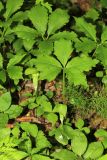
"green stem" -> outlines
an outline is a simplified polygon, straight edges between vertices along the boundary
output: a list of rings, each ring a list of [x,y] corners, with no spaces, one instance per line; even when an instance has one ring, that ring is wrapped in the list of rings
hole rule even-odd
[[[62,92],[64,96],[65,94],[65,68],[63,68],[63,92]]]

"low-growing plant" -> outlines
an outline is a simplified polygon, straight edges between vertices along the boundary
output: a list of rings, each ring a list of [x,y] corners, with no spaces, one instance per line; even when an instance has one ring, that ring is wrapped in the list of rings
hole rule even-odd
[[[107,103],[107,91],[105,87],[104,88],[100,86],[99,87],[97,90],[94,86],[92,89],[85,90],[84,88],[76,87],[68,85],[67,93],[68,99],[69,97],[69,102],[72,106],[72,107],[75,111],[77,114],[79,111],[80,116],[85,117],[83,116],[87,117],[85,116],[89,114],[91,115],[92,111],[94,114],[94,112],[101,117],[106,119],[107,117],[106,109]]]
[[[96,111],[97,114],[104,118],[107,118],[106,108],[107,104],[107,90],[105,89],[101,89],[103,90],[97,91],[93,94],[89,104],[89,108]]]
[[[71,106],[84,109],[85,110],[94,109],[106,119],[106,91],[96,92],[88,97],[88,93],[85,89],[90,89],[89,78],[91,74],[96,80],[100,80],[104,88],[107,83],[107,62],[106,58],[107,46],[107,30],[106,23],[102,21],[102,11],[99,9],[91,9],[80,17],[72,17],[68,11],[60,8],[55,9],[47,1],[41,0],[36,0],[33,6],[26,8],[24,0],[8,0],[5,2],[0,1],[0,160],[72,160],[105,160],[107,156],[106,154],[107,144],[106,130],[97,130],[93,137],[94,141],[90,140],[90,136],[92,136],[91,130],[86,126],[84,121],[80,118],[75,124],[71,124],[71,118],[69,115],[69,110]],[[56,81],[57,79],[63,83],[63,95],[68,95],[68,105],[63,102],[58,103],[53,99],[52,95],[47,94],[45,95],[44,87],[45,81]],[[101,0],[101,4],[104,6],[106,0]],[[23,85],[26,81],[30,82],[28,86]],[[42,92],[39,92],[40,83]],[[66,86],[70,88],[66,91]],[[70,25],[72,21],[72,27]]]
[[[60,147],[59,149],[54,149],[52,143],[49,142],[49,141],[44,134],[43,131],[39,130],[36,124],[31,124],[27,122],[23,122],[19,124],[17,122],[17,125],[12,129],[4,128],[0,129],[1,133],[0,142],[0,157],[1,159],[5,158],[7,160],[13,159],[14,160],[20,160],[25,159],[27,158],[32,160],[36,159],[43,160],[41,159],[52,160],[57,160],[55,159],[62,160],[70,160],[71,158],[74,160],[81,159],[85,160],[86,159],[91,159],[91,160],[95,159],[102,160],[106,155],[102,156],[105,147],[106,150],[106,139],[105,139],[101,141],[97,141],[89,143],[87,138],[86,135],[90,133],[90,129],[86,127],[84,127],[84,121],[80,119],[76,122],[76,124],[75,125],[77,129],[73,129],[70,124],[66,124],[62,125],[58,128],[54,128],[54,130],[50,131],[49,136],[51,136],[55,135],[55,140],[59,143]],[[103,137],[106,137],[106,131],[102,130],[99,130],[95,132],[95,137],[99,138]],[[52,148],[55,150],[50,150]]]

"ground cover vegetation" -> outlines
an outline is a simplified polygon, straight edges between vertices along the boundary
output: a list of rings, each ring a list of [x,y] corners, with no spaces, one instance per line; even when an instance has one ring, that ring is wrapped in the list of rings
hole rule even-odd
[[[53,0],[50,1],[46,0],[13,0],[2,0],[0,3],[0,160],[107,160],[107,25],[107,0],[80,0],[63,0],[59,1]]]

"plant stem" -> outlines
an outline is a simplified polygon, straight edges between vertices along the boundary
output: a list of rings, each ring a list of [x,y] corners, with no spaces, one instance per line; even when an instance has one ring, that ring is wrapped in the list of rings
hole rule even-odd
[[[63,92],[62,92],[64,96],[65,94],[65,68],[63,68]]]

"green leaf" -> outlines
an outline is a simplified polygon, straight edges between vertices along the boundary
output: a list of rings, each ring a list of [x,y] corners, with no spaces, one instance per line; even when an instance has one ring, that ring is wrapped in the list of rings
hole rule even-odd
[[[0,113],[0,128],[2,128],[6,127],[6,126],[8,122],[8,115],[3,113]],[[1,134],[1,129],[0,132]]]
[[[48,98],[44,95],[40,96],[39,95],[36,99],[36,101],[38,105],[42,105],[42,102],[47,101],[48,101]]]
[[[67,22],[68,24],[69,18],[69,16],[65,10],[59,9],[57,9],[53,12],[52,13],[49,17],[48,32],[48,36],[55,33],[58,29],[62,28]]]
[[[86,72],[92,69],[92,67],[96,67],[95,66],[98,62],[99,61],[95,59],[91,59],[91,58],[84,55],[85,56],[77,57],[73,58],[70,62],[69,61],[66,67],[66,71],[67,77],[70,82],[71,84],[71,82],[75,85],[82,85],[86,87],[87,87],[87,83],[86,76],[84,73],[85,70]]]
[[[0,147],[4,145],[7,145],[9,143],[11,130],[8,128],[3,128],[5,127],[1,128],[0,129]],[[1,151],[1,150],[0,149],[0,151]]]
[[[91,158],[92,159],[96,159],[100,157],[103,153],[104,149],[102,143],[100,142],[94,142],[90,143],[86,152],[84,155],[85,160],[86,159]]]
[[[84,125],[84,121],[82,119],[78,119],[78,120],[75,124],[75,125],[78,129],[82,129],[82,128]]]
[[[42,6],[46,7],[48,9],[49,13],[52,13],[52,6],[51,8],[52,5],[50,3],[46,2],[47,3],[42,2],[42,4],[41,2]]]
[[[106,75],[102,78],[102,82],[106,85],[107,85],[107,75]]]
[[[26,50],[28,51],[32,49],[35,42],[35,40],[31,39],[27,39],[25,40],[24,38],[23,43],[23,44]]]
[[[103,144],[105,149],[107,149],[107,131],[103,129],[98,129],[94,134],[96,138],[100,138],[100,140]]]
[[[99,18],[99,14],[98,11],[93,8],[90,9],[90,11],[89,9],[87,13],[86,11],[85,17],[88,18],[92,19],[94,21],[98,19]]]
[[[64,132],[66,135],[68,139],[73,139],[74,133],[74,131],[72,127],[68,125],[63,125]]]
[[[0,70],[0,79],[2,82],[6,82],[6,74],[4,70]]]
[[[8,68],[17,64],[24,58],[26,54],[20,53],[15,55],[9,60],[8,66],[7,64],[7,68]]]
[[[35,137],[35,139],[38,133],[38,129],[36,124],[31,124],[28,122],[22,122],[20,125],[22,129],[33,137]]]
[[[32,160],[52,160],[52,159],[48,157],[43,155],[35,154],[36,155],[32,155]]]
[[[96,73],[96,77],[103,77],[103,71],[97,71]]]
[[[96,49],[96,58],[100,60],[104,67],[107,67],[107,48],[101,45]]]
[[[67,70],[66,72],[68,81],[72,84],[76,85],[74,86],[81,85],[85,87],[89,86],[87,84],[87,82],[86,75],[83,73],[77,70],[72,71],[72,72]]]
[[[35,68],[27,68],[25,71],[25,75],[29,75],[36,74],[37,73],[37,69]]]
[[[95,26],[90,23],[88,23],[82,18],[75,18],[76,24],[76,25],[79,29],[81,32],[85,33],[85,35],[95,41],[96,41],[96,31]]]
[[[5,15],[4,15],[7,20],[14,12],[16,12],[19,8],[20,10],[20,8],[22,5],[24,1],[25,0],[17,0],[19,1],[15,0],[14,1],[8,0],[6,4],[6,10]]]
[[[11,97],[10,92],[7,92],[3,94],[0,96],[0,110],[1,112],[5,111],[10,107],[11,103]]]
[[[46,79],[50,81],[56,78],[56,77],[61,71],[61,64],[54,58],[50,56],[40,56],[36,59],[35,60],[35,64],[37,68],[38,71],[40,71],[40,78],[41,80]]]
[[[38,5],[34,7],[29,11],[29,15],[28,15],[34,26],[43,37],[45,33],[46,32],[48,20],[48,11],[44,6]]]
[[[30,40],[35,39],[38,35],[37,31],[34,29],[27,26],[22,25],[18,25],[12,30],[16,33],[14,34],[17,34],[18,37],[25,40]]]
[[[55,139],[60,143],[63,145],[67,145],[68,143],[68,138],[65,132],[64,131],[63,127],[61,128],[60,126],[55,132]]]
[[[17,117],[21,114],[23,110],[22,107],[21,107],[17,105],[11,105],[11,107],[4,113],[7,113],[9,115],[9,119],[12,119]]]
[[[67,106],[64,104],[56,104],[53,110],[53,112],[56,112],[64,116],[65,118],[67,111]]]
[[[0,52],[0,68],[3,68],[3,58]]]
[[[101,41],[103,44],[106,40],[107,42],[107,27],[104,27],[101,37]]]
[[[80,156],[83,155],[86,150],[87,146],[87,139],[85,135],[81,132],[77,130],[75,130],[74,133],[75,133],[73,138],[71,142],[71,146],[74,153]]]
[[[43,149],[46,148],[44,149],[49,148],[52,146],[48,140],[47,139],[43,132],[44,131],[39,131],[36,138],[36,147],[40,149]]]
[[[6,137],[10,138],[10,136],[11,130],[8,128],[0,128],[0,142],[3,141],[5,142],[5,138],[8,138]],[[2,115],[2,114],[1,113],[1,115]]]
[[[14,80],[23,79],[22,74],[23,68],[18,66],[11,66],[9,67],[8,67],[7,71],[10,78]]]
[[[4,7],[2,3],[1,1],[0,3],[0,12]]]
[[[43,40],[45,41],[40,41],[39,44],[39,52],[43,55],[50,55],[52,53],[53,49],[53,42],[48,40]]]
[[[0,150],[0,151],[2,154],[1,153],[0,157],[1,155],[0,160],[2,156],[3,160],[21,160],[26,157],[28,156],[28,154],[24,152],[20,151],[16,149],[12,148],[1,147]]]
[[[87,134],[91,133],[90,132],[90,128],[87,127],[83,127],[82,130],[83,131]]]
[[[103,8],[107,8],[107,1],[105,0],[100,0],[100,4],[101,3]]]
[[[22,150],[28,153],[29,155],[31,153],[32,149],[32,144],[31,140],[27,135],[25,139],[25,140],[21,142],[19,147],[20,149],[21,150]]]
[[[37,91],[38,87],[38,83],[39,79],[38,81],[39,73],[34,73],[36,74],[32,74],[33,84],[35,91]]]
[[[45,100],[38,106],[37,111],[37,116],[40,116],[46,112],[49,113],[47,112],[52,112],[52,107],[51,103]]]
[[[50,37],[50,40],[55,40],[64,39],[74,41],[78,40],[77,39],[77,34],[76,33],[72,31],[73,32],[64,31],[63,32],[59,32],[55,34]]]
[[[17,52],[18,54],[18,51],[22,49],[23,44],[21,43],[23,43],[22,39],[18,39],[13,43],[13,47],[16,53]]]
[[[70,57],[71,53],[72,53],[73,49],[71,41],[62,39],[60,39],[60,40],[55,42],[54,45],[54,53],[59,61],[61,62],[64,67],[65,67],[65,66],[67,62]]]
[[[105,155],[99,158],[98,160],[107,160],[107,154],[105,154]]]
[[[95,133],[94,135],[98,138],[101,137],[106,137],[107,139],[107,131],[103,129],[98,129]]]
[[[20,136],[20,131],[19,126],[14,126],[14,128],[12,130],[12,135],[17,138]]]
[[[16,21],[20,22],[21,20],[21,22],[28,19],[28,12],[27,11],[23,12],[24,11],[20,11],[18,12],[12,16],[12,20],[18,22]]]
[[[57,115],[53,113],[48,113],[50,114],[45,115],[45,117],[51,124],[52,122],[52,126],[54,126],[58,119],[58,116]]]
[[[105,149],[107,149],[107,138],[104,138],[102,141],[104,148]]]
[[[50,102],[46,101],[44,101],[44,103],[43,101],[41,105],[43,108],[44,112],[52,112],[52,106]]]
[[[44,3],[44,0],[36,0],[36,4],[43,3]]]
[[[92,52],[96,47],[96,45],[95,41],[93,41],[90,39],[85,37],[81,37],[79,41],[79,38],[75,43],[75,47],[78,52],[82,52],[83,54],[87,54]]]
[[[57,151],[51,154],[51,156],[55,158],[55,159],[62,160],[77,160],[77,156],[72,152],[68,150],[64,149],[59,150],[61,149],[58,150],[60,151]]]

